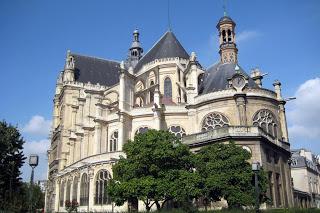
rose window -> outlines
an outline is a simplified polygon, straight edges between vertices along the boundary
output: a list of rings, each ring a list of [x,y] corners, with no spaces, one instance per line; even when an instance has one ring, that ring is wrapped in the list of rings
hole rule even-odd
[[[219,113],[210,113],[210,114],[206,116],[202,124],[202,131],[206,131],[211,130],[216,128],[229,126],[229,122],[227,118],[223,115]]]
[[[277,137],[277,123],[275,118],[271,111],[267,110],[261,110],[257,112],[253,119],[253,125],[261,127],[265,132],[274,137]]]
[[[170,126],[168,129],[169,132],[174,134],[176,137],[181,138],[186,135],[186,133],[184,129],[182,127],[178,126]]]

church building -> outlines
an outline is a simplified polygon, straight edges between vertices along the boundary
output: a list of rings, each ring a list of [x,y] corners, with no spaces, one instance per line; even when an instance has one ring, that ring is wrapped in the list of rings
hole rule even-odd
[[[293,207],[293,196],[290,169],[290,148],[285,111],[286,102],[281,93],[281,84],[278,80],[273,83],[274,91],[263,87],[263,75],[259,69],[254,69],[249,74],[243,70],[238,60],[238,50],[236,42],[235,22],[225,14],[217,24],[220,60],[208,68],[202,67],[194,52],[188,53],[171,30],[165,32],[149,51],[144,51],[140,42],[140,34],[138,30],[133,31],[133,40],[127,58],[121,62],[78,54],[68,51],[64,68],[58,77],[53,102],[53,123],[50,147],[48,151],[48,178],[46,192],[45,208],[54,212],[65,212],[65,200],[76,200],[79,204],[79,211],[112,212],[127,211],[130,205],[116,206],[104,190],[112,176],[112,166],[121,155],[125,156],[122,150],[123,144],[133,139],[136,134],[145,132],[149,129],[166,130],[176,135],[195,152],[207,144],[235,141],[238,145],[252,153],[250,162],[258,161],[267,173],[269,182],[267,194],[272,201],[266,208]],[[137,205],[139,210],[144,211],[144,206],[140,201]]]

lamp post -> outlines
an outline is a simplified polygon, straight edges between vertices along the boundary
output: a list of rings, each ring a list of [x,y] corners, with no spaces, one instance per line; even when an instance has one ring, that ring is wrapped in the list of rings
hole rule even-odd
[[[258,161],[254,161],[252,164],[252,171],[254,172],[255,176],[255,211],[258,212],[259,212],[259,194],[258,177],[258,173],[260,170],[260,163]]]
[[[33,211],[32,200],[33,183],[34,181],[34,168],[38,165],[38,161],[39,159],[38,155],[32,154],[29,157],[29,164],[31,167],[32,168],[30,180],[30,188],[29,192],[30,194],[29,198],[30,200],[29,211],[31,212]]]

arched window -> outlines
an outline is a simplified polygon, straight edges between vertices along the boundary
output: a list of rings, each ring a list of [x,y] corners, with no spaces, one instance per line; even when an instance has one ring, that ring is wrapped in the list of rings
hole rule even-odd
[[[110,143],[110,152],[113,152],[117,151],[118,147],[118,131],[114,131],[112,135],[111,136],[110,141],[109,139]]]
[[[88,205],[89,195],[88,187],[89,185],[89,179],[87,174],[85,173],[84,173],[81,178],[80,189],[80,206],[84,206]]]
[[[136,135],[140,133],[142,134],[147,132],[149,129],[148,127],[141,127],[135,132],[135,136]]]
[[[209,114],[205,117],[205,118],[202,123],[202,131],[206,131],[221,127],[229,126],[229,120],[223,115],[219,113],[214,112]]]
[[[60,205],[61,207],[64,206],[64,193],[65,183],[63,180],[60,185],[59,196]]]
[[[75,177],[73,182],[73,186],[72,199],[73,200],[77,201],[78,196],[77,198],[78,188],[78,177]]]
[[[172,86],[171,79],[168,77],[166,77],[164,81],[164,98],[169,99],[173,98],[172,97]]]
[[[174,134],[176,137],[181,138],[186,135],[186,133],[184,129],[182,127],[177,125],[178,126],[172,125],[174,126],[170,126],[168,129],[169,132]]]
[[[136,98],[135,107],[143,107],[144,106],[144,102],[142,98],[140,97],[138,97]]]
[[[69,201],[70,201],[70,197],[71,187],[71,181],[69,180],[67,181],[66,194],[66,199],[64,200]]]
[[[222,32],[223,43],[227,42],[226,41],[226,31],[224,29]]]
[[[228,42],[231,42],[232,40],[232,34],[230,29],[228,29]]]
[[[260,110],[255,114],[255,115],[253,119],[253,125],[261,127],[265,132],[274,137],[277,138],[277,122],[275,118],[275,117],[271,111],[264,109]]]
[[[95,185],[95,204],[111,204],[111,200],[107,193],[106,194],[108,183],[108,182],[111,178],[111,176],[107,170],[102,170],[97,173]]]
[[[154,101],[154,92],[152,89],[149,93],[149,97],[150,103],[153,103]],[[150,86],[150,87],[154,85],[154,81],[152,80],[151,79]]]

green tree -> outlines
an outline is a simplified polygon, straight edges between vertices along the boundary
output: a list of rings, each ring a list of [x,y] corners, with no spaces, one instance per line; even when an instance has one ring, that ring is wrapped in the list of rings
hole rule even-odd
[[[192,170],[193,166],[192,161],[193,155],[187,146],[182,144],[179,139],[172,134],[166,131],[149,130],[148,132],[135,136],[134,141],[130,141],[124,145],[124,151],[126,154],[126,158],[122,157],[113,167],[113,180],[109,183],[108,192],[112,198],[116,205],[121,205],[126,201],[137,200],[142,200],[146,207],[148,212],[154,204],[157,208],[161,210],[167,201],[171,200],[177,202],[187,202],[195,197],[200,196],[201,192],[199,188],[200,180],[200,176]]]
[[[251,169],[251,164],[247,161],[251,158],[251,154],[247,151],[238,146],[233,141],[227,144],[219,143],[202,148],[196,156],[196,170],[203,179],[203,183],[202,194],[207,204],[211,201],[217,201],[223,198],[227,200],[229,208],[238,208],[242,206],[252,206],[255,201],[254,174]],[[267,188],[267,183],[265,175],[262,170],[259,174],[261,198],[260,201],[265,202],[264,196]]]
[[[24,162],[25,158],[22,151],[23,147],[24,141],[19,132],[17,128],[11,125],[6,123],[5,121],[1,121],[0,124],[0,186],[0,209],[10,209],[15,206],[16,199],[13,198],[15,194],[20,191],[21,186],[20,169]]]

